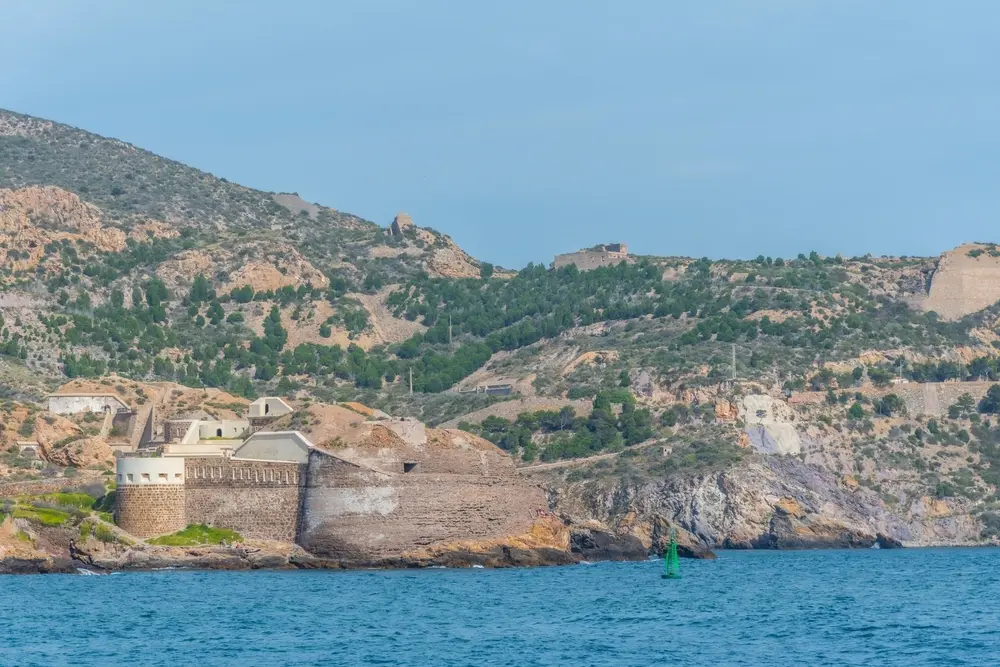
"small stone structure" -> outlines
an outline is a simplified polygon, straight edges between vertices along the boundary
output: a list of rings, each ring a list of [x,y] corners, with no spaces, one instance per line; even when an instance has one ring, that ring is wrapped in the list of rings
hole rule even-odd
[[[40,446],[37,442],[31,441],[16,441],[15,445],[17,447],[19,456],[26,459],[40,459],[39,452]]]
[[[407,229],[415,228],[415,224],[410,216],[404,212],[399,212],[395,217],[393,221],[388,228],[388,232],[390,236],[402,236]]]
[[[48,395],[47,408],[49,412],[62,415],[77,414],[85,412],[93,413],[127,411],[132,410],[117,396],[110,393],[57,393]]]
[[[259,417],[274,417],[281,416],[292,413],[293,409],[286,401],[279,397],[262,397],[249,404],[248,411],[248,416],[252,418]]]
[[[285,401],[279,397],[263,397],[256,400],[251,403],[248,410],[249,432],[252,433],[257,432],[278,418],[294,411],[294,409]]]
[[[165,444],[164,453],[169,456],[198,455],[211,455],[220,456],[231,451],[241,444],[246,435],[252,430],[250,420],[217,420],[202,412],[164,421],[164,438]]]
[[[635,261],[629,255],[626,243],[598,245],[595,249],[583,250],[576,252],[556,255],[554,259],[554,268],[559,269],[566,266],[574,265],[581,271],[590,270],[606,266],[614,266],[623,261]]]
[[[234,452],[234,458],[253,460],[287,461],[303,464],[307,462],[309,451],[312,445],[308,439],[297,431],[281,431],[279,432],[259,432],[252,435]]]

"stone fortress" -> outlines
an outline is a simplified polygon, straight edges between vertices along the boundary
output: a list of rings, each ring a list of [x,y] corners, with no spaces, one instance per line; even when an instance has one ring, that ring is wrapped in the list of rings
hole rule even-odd
[[[542,489],[519,478],[510,456],[486,441],[459,431],[429,429],[414,419],[397,419],[357,404],[315,405],[297,411],[280,398],[268,397],[251,403],[245,422],[204,419],[197,413],[164,422],[164,441],[118,454],[116,469],[117,493],[115,520],[126,532],[142,539],[172,533],[196,523],[235,530],[248,539],[296,542],[314,556],[359,562],[380,562],[462,541],[487,541],[530,532],[534,521],[545,514],[549,505]],[[293,426],[312,424],[311,437]]]
[[[574,264],[581,271],[591,270],[606,266],[614,266],[623,261],[631,262],[635,259],[629,255],[626,243],[602,244],[593,248],[570,253],[555,255],[553,265],[557,269]]]

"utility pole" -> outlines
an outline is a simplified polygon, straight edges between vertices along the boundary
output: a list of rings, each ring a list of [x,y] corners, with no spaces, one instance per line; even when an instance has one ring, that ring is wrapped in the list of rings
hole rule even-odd
[[[412,365],[410,368],[409,366],[409,393],[412,397],[413,391]]]
[[[736,376],[736,346],[734,343],[732,346],[731,377],[731,379],[735,386]]]

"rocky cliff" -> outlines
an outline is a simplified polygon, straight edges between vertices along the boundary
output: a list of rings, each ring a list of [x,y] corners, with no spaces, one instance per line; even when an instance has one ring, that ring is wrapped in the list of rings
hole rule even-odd
[[[708,474],[638,483],[615,479],[569,483],[551,482],[553,506],[576,522],[595,517],[619,535],[632,535],[654,550],[661,546],[666,525],[680,525],[696,543],[710,548],[761,548],[772,549],[870,547],[875,544],[917,546],[965,544],[979,540],[979,526],[968,514],[956,513],[945,503],[924,497],[901,512],[889,509],[877,493],[852,485],[824,470],[789,457],[755,456],[728,470]]]

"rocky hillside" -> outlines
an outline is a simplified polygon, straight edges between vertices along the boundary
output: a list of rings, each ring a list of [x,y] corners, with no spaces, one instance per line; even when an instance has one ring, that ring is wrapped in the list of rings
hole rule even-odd
[[[503,447],[549,490],[552,507],[580,523],[595,520],[654,550],[666,522],[684,526],[692,544],[754,546],[891,543],[967,543],[994,539],[1000,527],[994,457],[999,396],[988,395],[998,373],[1000,275],[995,244],[965,244],[937,258],[800,256],[736,261],[647,256],[590,271],[532,265],[512,273],[468,256],[446,236],[401,214],[379,224],[288,194],[249,189],[117,141],[48,121],[0,111],[0,388],[6,401],[1,473],[25,477],[40,474],[21,458],[17,441],[80,443],[50,466],[106,465],[95,424],[49,424],[39,405],[44,394],[69,380],[157,383],[183,390],[220,392],[237,402],[269,393],[311,402],[362,402],[386,411],[473,432]]]

